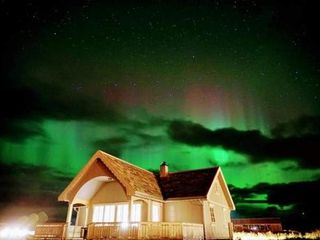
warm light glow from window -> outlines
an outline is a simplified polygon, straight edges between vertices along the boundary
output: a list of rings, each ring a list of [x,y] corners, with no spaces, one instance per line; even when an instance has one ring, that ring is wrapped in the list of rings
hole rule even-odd
[[[93,208],[93,213],[92,222],[119,222],[124,223],[128,222],[129,218],[129,208],[128,204],[123,203],[125,204],[116,204],[98,205],[94,205]],[[141,220],[141,207],[142,209],[141,203],[136,203],[131,206],[131,221],[138,222],[142,221]]]
[[[105,205],[104,212],[104,222],[114,222],[115,216],[115,205]]]
[[[158,204],[153,203],[152,206],[152,221],[155,222],[159,222],[160,220],[160,205]]]
[[[134,204],[132,205],[131,216],[131,221],[136,222],[140,222],[141,220],[141,204],[139,203]]]
[[[93,211],[93,215],[92,222],[103,222],[104,208],[104,206],[102,205],[98,205],[100,206],[94,206]]]
[[[117,213],[116,222],[128,222],[128,204],[121,204],[117,205]]]

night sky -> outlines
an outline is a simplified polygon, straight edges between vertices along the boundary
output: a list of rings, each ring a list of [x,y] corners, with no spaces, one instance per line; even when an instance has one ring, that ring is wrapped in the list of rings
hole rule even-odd
[[[232,217],[281,217],[285,228],[312,229],[319,227],[319,197],[314,195],[320,189],[320,59],[319,14],[314,1],[295,0],[245,1],[167,1],[116,1],[74,0],[68,1],[0,0],[1,22],[0,155],[0,222],[45,211],[50,221],[65,221],[65,204],[57,204],[57,196],[97,149],[107,152],[149,170],[157,170],[162,161],[166,161],[171,171],[221,166],[233,196],[237,208]]]

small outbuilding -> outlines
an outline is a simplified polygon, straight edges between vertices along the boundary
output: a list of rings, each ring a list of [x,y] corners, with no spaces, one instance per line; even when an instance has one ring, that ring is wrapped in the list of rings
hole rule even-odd
[[[274,233],[283,231],[282,230],[282,226],[281,222],[279,218],[241,218],[237,219],[232,219],[232,220],[234,227],[234,231],[237,232],[276,232]]]

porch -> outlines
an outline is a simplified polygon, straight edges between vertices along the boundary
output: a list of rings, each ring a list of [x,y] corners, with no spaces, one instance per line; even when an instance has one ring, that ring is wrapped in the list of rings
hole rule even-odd
[[[90,223],[86,229],[79,226],[68,226],[65,224],[52,224],[38,225],[36,228],[34,239],[86,239],[90,240],[101,239],[178,239],[199,240],[204,239],[203,226],[202,224],[186,223],[162,222],[142,222],[120,223],[106,223],[102,222],[100,223]]]

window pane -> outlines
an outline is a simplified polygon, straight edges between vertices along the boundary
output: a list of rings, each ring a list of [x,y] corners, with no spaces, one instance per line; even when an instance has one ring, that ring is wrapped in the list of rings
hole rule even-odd
[[[214,222],[215,222],[215,218],[214,209],[213,207],[210,207],[210,211],[211,221]]]
[[[134,204],[132,205],[132,209],[131,220],[135,222],[140,222],[141,220],[141,205],[139,202],[138,204]]]
[[[115,205],[105,205],[104,214],[104,222],[114,222],[115,216]]]
[[[93,217],[92,221],[95,222],[102,222],[103,220],[104,206],[94,206],[93,209]]]
[[[122,205],[117,205],[117,217],[116,221],[119,222],[128,222],[128,204],[120,204]]]
[[[160,206],[156,204],[153,204],[152,207],[152,221],[155,222],[159,222],[160,220]]]

